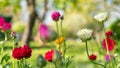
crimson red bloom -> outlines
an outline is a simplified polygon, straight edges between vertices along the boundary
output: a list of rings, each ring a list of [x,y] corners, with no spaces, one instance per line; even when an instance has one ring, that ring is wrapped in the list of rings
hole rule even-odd
[[[90,60],[96,60],[97,56],[93,54],[92,53],[89,57]]]
[[[11,33],[12,36],[15,36],[16,33],[13,31]]]
[[[54,21],[58,21],[60,17],[60,13],[56,11],[57,12],[53,12],[51,16]]]
[[[30,57],[32,52],[31,48],[26,45],[25,45],[20,49],[22,49],[22,53],[24,57],[25,58],[29,58]]]
[[[45,57],[46,60],[51,61],[52,61],[53,54],[54,50],[49,50],[51,51],[46,52]]]
[[[21,50],[22,52],[21,47],[17,48],[16,48],[12,51],[12,55],[15,59],[19,60],[23,58],[23,56],[21,52]]]
[[[110,38],[106,38],[106,42],[105,40],[105,38],[102,42],[103,47],[106,51],[107,49],[106,45],[108,45],[108,49],[109,51],[113,51],[113,49],[114,49],[116,44],[115,40]]]
[[[110,31],[108,31],[105,33],[107,37],[109,37],[113,35],[113,33],[111,29]]]
[[[22,46],[24,47],[15,48],[12,52],[12,54],[13,58],[14,58],[18,60],[19,60],[23,58],[29,58],[30,57],[32,52],[31,48],[30,48],[26,45]]]
[[[57,58],[57,60],[62,58],[61,53],[62,55],[62,53],[56,50],[51,50],[45,53],[45,59],[48,61],[53,62],[51,61],[56,61]],[[56,56],[58,57],[55,57]]]

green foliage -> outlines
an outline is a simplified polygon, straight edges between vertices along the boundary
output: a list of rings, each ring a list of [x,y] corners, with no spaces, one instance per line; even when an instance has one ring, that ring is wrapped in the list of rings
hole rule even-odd
[[[114,36],[112,36],[116,39],[120,39],[120,19],[117,19],[117,20],[113,22],[113,23],[110,27],[110,29],[114,32]]]
[[[19,11],[20,7],[20,4],[21,0],[0,0],[0,9],[4,9],[4,7],[9,7],[9,6],[13,7],[13,10],[15,13]]]

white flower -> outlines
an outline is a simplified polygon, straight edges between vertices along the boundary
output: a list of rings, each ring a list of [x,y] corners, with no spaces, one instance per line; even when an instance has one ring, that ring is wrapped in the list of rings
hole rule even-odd
[[[100,22],[102,22],[106,20],[108,16],[108,13],[107,12],[103,12],[101,13],[100,13],[94,16],[94,20],[95,19]]]
[[[79,30],[77,34],[79,37],[83,42],[89,40],[91,38],[93,31],[94,30],[89,29],[85,28],[87,29],[83,29]]]

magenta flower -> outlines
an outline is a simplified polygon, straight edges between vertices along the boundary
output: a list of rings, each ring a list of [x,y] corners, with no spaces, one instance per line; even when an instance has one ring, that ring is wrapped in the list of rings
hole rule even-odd
[[[54,21],[58,21],[60,17],[61,16],[59,12],[55,11],[57,12],[53,12],[51,16]]]
[[[111,61],[109,60],[114,58],[114,55],[110,55],[106,54],[105,56],[105,60],[108,62],[109,62]]]
[[[43,41],[51,41],[55,40],[57,36],[56,32],[50,29],[49,28],[48,26],[43,23],[39,25],[38,31],[40,36]]]
[[[4,24],[5,21],[3,17],[0,17],[0,29],[3,28]]]
[[[6,22],[4,18],[2,17],[0,17],[0,29],[5,30],[9,30],[11,27],[11,23],[10,22]]]

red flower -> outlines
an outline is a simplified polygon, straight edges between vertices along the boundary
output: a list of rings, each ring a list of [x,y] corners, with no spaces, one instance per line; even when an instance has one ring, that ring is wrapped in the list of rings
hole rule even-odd
[[[21,52],[21,50],[22,52],[21,47],[17,48],[16,48],[12,51],[12,55],[15,59],[19,60],[23,58],[23,56]]]
[[[51,51],[46,52],[45,57],[46,60],[51,61],[52,61],[53,54],[54,50],[49,50]]]
[[[106,37],[106,41],[105,43],[105,38],[102,42],[103,47],[106,51],[107,49],[106,45],[108,45],[108,50],[111,51],[113,50],[116,44],[117,43],[113,40],[115,39],[107,38]]]
[[[57,12],[53,12],[51,16],[54,21],[58,21],[60,17],[60,13],[56,11]]]
[[[32,51],[28,46],[24,45],[23,47],[16,48],[12,51],[12,55],[15,59],[19,60],[23,58],[29,58],[31,55]]]
[[[62,58],[61,54],[62,53],[56,50],[51,50],[45,53],[45,59],[48,61],[52,62],[53,61],[54,62]]]
[[[32,52],[31,48],[26,45],[25,45],[21,48],[22,50],[22,54],[24,57],[25,58],[29,58],[30,57]]]
[[[90,60],[96,60],[97,57],[95,56],[97,55],[91,54],[89,57]]]
[[[111,29],[110,31],[108,31],[105,33],[107,37],[109,37],[113,35],[113,33]]]

